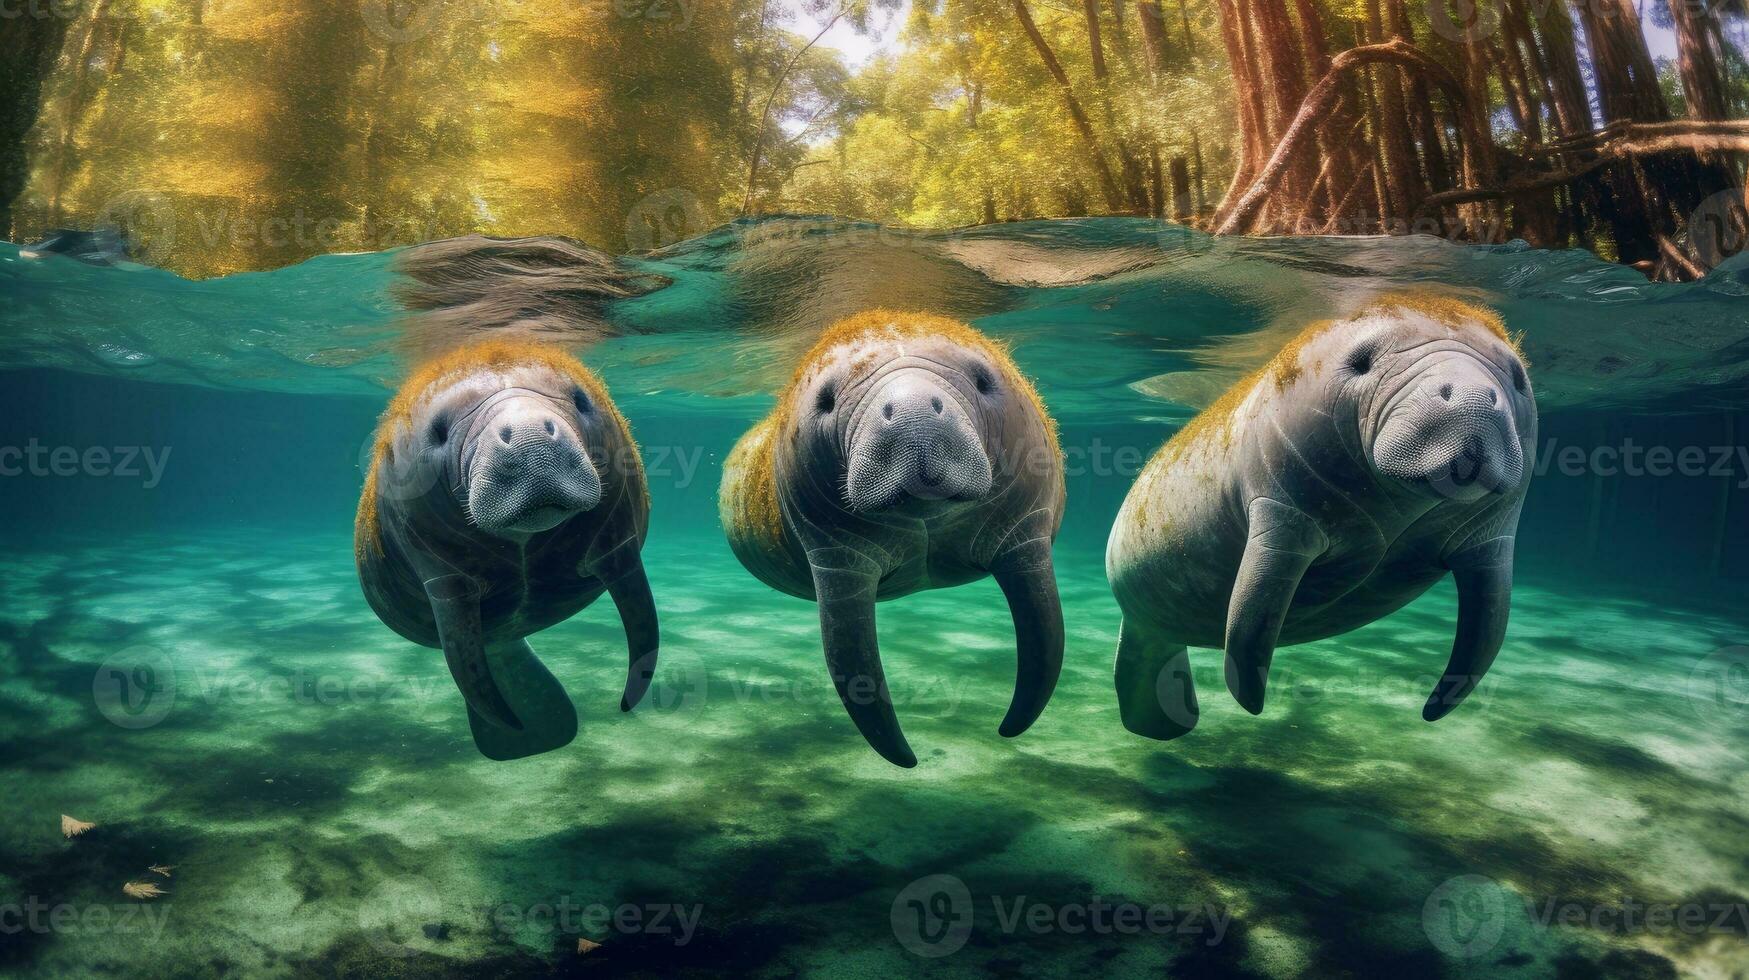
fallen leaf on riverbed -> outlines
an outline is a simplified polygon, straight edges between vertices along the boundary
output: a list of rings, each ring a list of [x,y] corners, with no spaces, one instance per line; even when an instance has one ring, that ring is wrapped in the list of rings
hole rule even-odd
[[[143,900],[147,900],[169,894],[153,883],[141,881],[133,881],[125,884],[122,889],[124,893],[130,897]]]
[[[80,835],[96,827],[96,823],[79,820],[66,814],[61,814],[61,829],[65,837],[70,839]]]

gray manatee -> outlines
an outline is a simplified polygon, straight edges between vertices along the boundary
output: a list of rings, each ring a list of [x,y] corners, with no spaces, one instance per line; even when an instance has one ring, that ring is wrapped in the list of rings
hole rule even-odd
[[[475,744],[490,759],[516,759],[564,746],[576,735],[577,717],[567,694],[530,650],[525,637],[570,618],[605,592],[612,596],[626,631],[631,662],[620,708],[630,710],[648,689],[658,653],[658,622],[640,553],[648,522],[649,503],[642,465],[628,427],[596,376],[558,347],[501,337],[460,348],[425,365],[404,383],[380,423],[355,526],[355,555],[363,591],[383,623],[411,642],[440,648],[465,701]]]
[[[1064,637],[1051,553],[1065,501],[1062,461],[1053,424],[1033,389],[1002,348],[965,324],[937,316],[876,310],[841,321],[826,331],[800,364],[773,412],[742,437],[727,458],[719,500],[721,518],[733,552],[754,575],[776,590],[818,602],[827,667],[850,717],[872,747],[892,764],[911,768],[917,761],[900,728],[879,658],[874,603],[928,589],[951,587],[993,575],[1009,603],[1018,646],[1017,685],[999,733],[1012,737],[1026,730],[1045,707],[1060,674]]]
[[[1524,361],[1496,314],[1448,298],[1411,293],[1381,298],[1346,321],[1308,326],[1262,369],[1240,382],[1171,439],[1142,471],[1121,509],[1108,542],[1106,568],[1123,616],[1114,674],[1124,726],[1146,737],[1169,740],[1194,728],[1198,712],[1186,646],[1224,648],[1226,685],[1246,711],[1260,713],[1273,650],[1354,630],[1406,605],[1451,571],[1459,594],[1458,622],[1448,665],[1424,706],[1423,717],[1433,722],[1452,710],[1477,686],[1501,647],[1510,605],[1515,533],[1529,478],[1538,417]]]

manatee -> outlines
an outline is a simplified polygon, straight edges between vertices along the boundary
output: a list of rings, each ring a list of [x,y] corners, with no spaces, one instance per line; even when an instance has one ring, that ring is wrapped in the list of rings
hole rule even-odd
[[[630,663],[620,708],[629,711],[647,691],[658,653],[658,621],[641,556],[650,511],[645,476],[630,430],[599,380],[577,360],[556,347],[502,336],[454,350],[424,365],[404,383],[381,419],[355,525],[355,557],[368,603],[386,625],[411,642],[440,649],[465,701],[475,744],[490,759],[515,759],[564,746],[576,735],[576,714],[566,693],[530,649],[525,637],[570,618],[605,592],[612,597],[626,631]]]
[[[1530,476],[1537,414],[1524,359],[1497,316],[1449,297],[1409,294],[1381,297],[1347,320],[1312,325],[1175,435],[1145,467],[1123,503],[1108,542],[1106,569],[1123,614],[1114,672],[1123,724],[1137,734],[1163,740],[1185,734],[1199,716],[1186,647],[1224,648],[1227,688],[1248,712],[1261,712],[1273,650],[1347,632],[1392,613],[1452,572],[1460,602],[1449,664],[1422,709],[1428,722],[1442,718],[1474,690],[1501,648],[1509,613],[1516,528]]]
[[[781,592],[818,602],[827,669],[854,724],[880,756],[901,767],[913,767],[917,761],[900,728],[879,657],[874,607],[877,601],[994,576],[1010,606],[1018,649],[1017,679],[1010,706],[999,730],[1009,738],[1025,731],[1044,709],[1060,673],[1064,636],[1051,552],[1066,498],[1055,426],[1031,385],[1000,346],[963,323],[932,315],[875,310],[848,318],[827,329],[801,361],[773,411],[744,435],[727,457],[718,503],[731,549],[754,576]]]

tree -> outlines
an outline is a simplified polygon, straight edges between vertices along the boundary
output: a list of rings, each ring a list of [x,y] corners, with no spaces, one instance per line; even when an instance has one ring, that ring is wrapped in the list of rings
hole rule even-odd
[[[1575,1],[1603,126],[1596,127],[1587,101],[1573,26],[1564,7],[1509,0],[1492,9],[1497,20],[1463,24],[1442,3],[1428,8],[1429,23],[1418,26],[1401,0],[1365,0],[1356,36],[1367,42],[1332,58],[1309,93],[1300,87],[1307,67],[1324,64],[1325,31],[1318,3],[1305,0],[1290,19],[1280,0],[1222,5],[1224,35],[1242,96],[1239,115],[1243,150],[1233,189],[1216,214],[1221,232],[1291,233],[1312,229],[1432,230],[1485,242],[1509,233],[1546,246],[1608,239],[1617,256],[1665,279],[1691,278],[1706,271],[1698,249],[1682,244],[1685,224],[1709,200],[1741,198],[1741,175],[1722,161],[1749,144],[1749,127],[1720,120],[1725,83],[1713,42],[1722,32],[1675,0],[1684,91],[1693,93],[1689,123],[1672,120],[1632,0]],[[1503,155],[1488,124],[1498,103],[1512,121],[1514,151]],[[1377,152],[1361,165],[1342,135],[1349,118]],[[1423,50],[1416,37],[1444,36],[1446,44]],[[1357,169],[1372,171],[1370,203]]]

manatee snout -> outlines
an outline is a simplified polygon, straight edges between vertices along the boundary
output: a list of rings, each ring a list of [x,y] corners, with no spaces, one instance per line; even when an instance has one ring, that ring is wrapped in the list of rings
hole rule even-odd
[[[1440,358],[1413,376],[1390,402],[1372,448],[1373,463],[1383,475],[1430,488],[1441,495],[1460,500],[1474,500],[1490,494],[1503,494],[1518,486],[1523,477],[1524,459],[1510,394],[1493,371],[1473,357],[1454,355]]]
[[[549,530],[578,514],[594,509],[600,501],[602,489],[599,474],[586,452],[576,425],[557,405],[540,396],[531,394],[501,399],[488,405],[472,437],[472,457],[467,466],[467,497],[469,513],[477,526],[493,534],[531,534]]]
[[[992,467],[977,426],[968,415],[951,382],[922,369],[902,369],[882,380],[863,400],[850,433],[846,490],[851,509],[860,512],[879,511],[911,501],[977,500],[989,493],[992,482]]]

